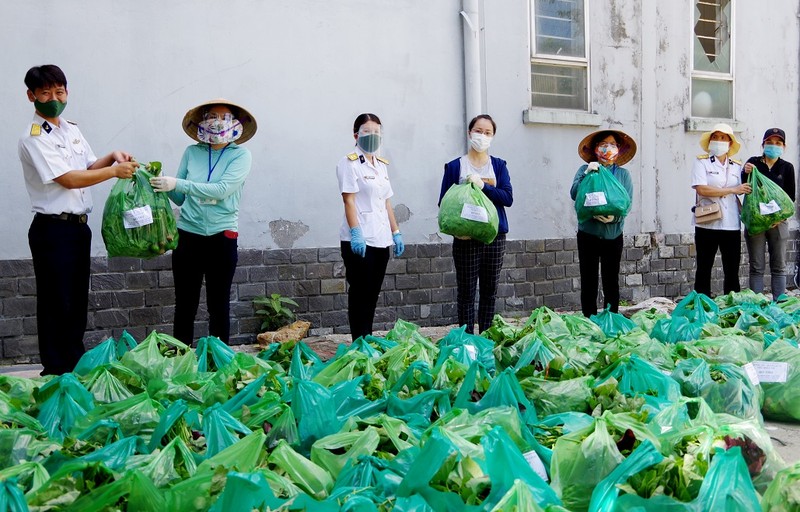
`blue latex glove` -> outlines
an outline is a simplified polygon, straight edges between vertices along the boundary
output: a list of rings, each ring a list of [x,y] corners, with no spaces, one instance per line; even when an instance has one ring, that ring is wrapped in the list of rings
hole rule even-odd
[[[404,245],[401,233],[398,232],[392,235],[393,240],[394,244],[394,256],[397,257],[401,256],[404,251]]]
[[[351,239],[351,249],[353,253],[362,257],[365,257],[366,251],[366,243],[360,226],[357,226],[350,229]]]

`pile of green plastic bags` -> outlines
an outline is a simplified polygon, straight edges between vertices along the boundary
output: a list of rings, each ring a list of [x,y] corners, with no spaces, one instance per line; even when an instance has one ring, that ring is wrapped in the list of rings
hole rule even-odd
[[[800,466],[785,467],[763,425],[763,417],[800,421],[800,298],[786,298],[776,303],[749,291],[712,299],[692,293],[670,314],[642,310],[629,318],[606,311],[590,319],[539,308],[524,322],[508,322],[499,316],[480,337],[455,328],[437,343],[423,336],[415,325],[400,320],[385,337],[367,337],[343,346],[326,362],[305,343],[273,344],[258,355],[236,352],[214,337],[202,338],[194,349],[167,335],[154,332],[139,343],[127,334],[104,342],[85,354],[73,374],[32,379],[0,376],[0,512],[33,510],[230,511],[273,510],[360,511],[708,511],[799,510]],[[752,368],[767,364],[786,369],[784,381],[759,382]]]

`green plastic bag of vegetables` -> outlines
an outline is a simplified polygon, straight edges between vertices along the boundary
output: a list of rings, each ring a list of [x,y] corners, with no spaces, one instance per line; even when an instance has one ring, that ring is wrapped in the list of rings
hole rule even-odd
[[[699,358],[693,358],[678,361],[671,377],[680,384],[683,395],[689,397],[702,397],[715,412],[726,413],[742,418],[761,417],[761,389],[753,384],[741,367],[732,363],[710,364]]]
[[[785,191],[776,183],[765,176],[754,167],[747,179],[753,191],[745,196],[741,211],[741,218],[749,234],[753,235],[765,232],[774,225],[792,217],[795,210],[794,203]]]
[[[621,334],[625,334],[638,327],[633,321],[618,313],[610,311],[610,303],[602,312],[591,316],[590,320],[599,326],[606,336],[610,337],[614,337]]]
[[[800,509],[800,462],[778,472],[766,491],[763,496],[762,503],[763,509],[773,512],[788,512]]]
[[[458,237],[467,237],[488,244],[494,240],[498,233],[499,221],[496,208],[484,193],[472,183],[452,185],[442,198],[438,216],[439,229],[442,233]]]
[[[0,483],[0,510],[11,512],[26,512],[29,510],[23,493],[16,484],[16,479],[12,478]]]
[[[597,172],[589,172],[579,185],[576,193],[575,206],[579,223],[583,223],[595,216],[601,215],[605,216],[610,215],[617,218],[626,216],[631,206],[631,199],[626,189],[612,174],[607,168],[601,165]]]
[[[762,510],[757,494],[749,477],[746,465],[739,447],[734,447],[725,451],[720,450],[714,455],[708,472],[703,480],[698,497],[690,502],[683,502],[665,495],[659,495],[646,499],[634,494],[625,494],[619,497],[616,502],[597,510],[652,512],[668,511],[673,512],[716,511],[736,512],[755,511]]]
[[[143,258],[153,258],[177,247],[178,235],[175,218],[166,193],[155,193],[149,183],[149,179],[161,173],[161,162],[152,162],[146,166],[140,166],[131,179],[119,179],[113,187],[105,203],[102,225],[102,235],[109,257],[121,256]]]
[[[764,401],[762,409],[765,418],[775,420],[781,420],[785,421],[800,420],[800,351],[785,340],[780,339],[774,342],[765,350],[761,358],[762,360],[777,363],[786,363],[786,382],[762,382],[761,386],[764,392]]]
[[[485,499],[483,505],[484,509],[502,502],[508,491],[512,489],[517,482],[524,483],[537,503],[543,508],[550,505],[561,505],[561,501],[554,490],[532,469],[530,464],[501,426],[493,428],[481,441],[485,454],[485,471],[492,484],[490,493]],[[506,510],[504,507],[498,510]]]

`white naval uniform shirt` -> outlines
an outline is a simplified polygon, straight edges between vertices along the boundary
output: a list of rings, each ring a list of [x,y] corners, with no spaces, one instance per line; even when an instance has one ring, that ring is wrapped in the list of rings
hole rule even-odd
[[[394,194],[388,177],[387,164],[376,156],[374,166],[357,146],[355,152],[342,158],[336,167],[340,193],[354,193],[359,226],[360,226],[367,245],[378,248],[386,248],[393,244],[390,224],[385,202]],[[345,215],[340,230],[340,241],[351,241],[350,228]]]
[[[92,209],[92,196],[89,188],[68,189],[58,184],[54,180],[70,171],[86,169],[96,162],[97,158],[84,138],[77,125],[60,118],[59,126],[52,125],[36,113],[31,123],[27,126],[18,143],[18,153],[22,165],[26,186],[32,205],[32,211],[47,214],[59,214],[63,213],[82,214],[89,213]]]
[[[742,167],[741,163],[728,157],[724,165],[715,156],[701,155],[694,162],[692,170],[692,186],[705,185],[721,188],[728,188],[735,187],[741,184],[741,177]],[[698,193],[698,199],[705,199],[704,204],[709,200],[720,203],[722,218],[718,220],[698,225],[694,221],[694,217],[692,214],[692,227],[697,226],[702,228],[733,231],[741,229],[739,203],[736,194],[731,194],[721,197],[714,197],[706,198]]]

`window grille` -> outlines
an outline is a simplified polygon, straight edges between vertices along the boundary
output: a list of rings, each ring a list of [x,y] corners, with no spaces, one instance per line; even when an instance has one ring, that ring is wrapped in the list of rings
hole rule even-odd
[[[588,110],[588,65],[585,22],[586,0],[531,0],[532,25],[531,88],[531,105],[538,107]]]

